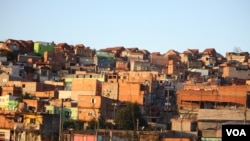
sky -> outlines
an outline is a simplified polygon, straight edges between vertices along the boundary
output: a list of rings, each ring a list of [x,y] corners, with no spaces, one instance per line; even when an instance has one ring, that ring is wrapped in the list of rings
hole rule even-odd
[[[126,48],[135,47],[148,50],[150,52],[159,52],[163,54],[172,49],[177,51],[182,52],[188,49],[197,49],[201,52],[208,48],[214,48],[219,53],[225,56],[225,52],[231,52],[238,47],[241,51],[250,52],[250,0],[153,0],[64,0],[0,0],[0,41],[4,41],[8,39],[28,40],[61,43],[67,43],[73,45],[82,44],[96,50],[109,47],[122,46]]]

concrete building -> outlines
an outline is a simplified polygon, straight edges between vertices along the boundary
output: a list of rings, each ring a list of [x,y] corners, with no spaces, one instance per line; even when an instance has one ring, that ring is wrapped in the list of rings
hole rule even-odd
[[[221,68],[223,69],[222,73],[222,77],[228,78],[232,78],[245,79],[250,79],[250,70],[248,69],[248,65],[246,69],[240,69],[236,67],[233,67],[228,66]]]
[[[176,118],[172,118],[171,121],[171,130],[177,131],[192,132],[196,133],[197,129],[197,121],[193,119],[188,119]]]
[[[205,49],[202,53],[202,55],[200,59],[206,67],[213,67],[217,65],[217,53],[215,49],[213,48],[209,48]]]
[[[78,63],[83,66],[86,66],[94,64],[94,58],[92,57],[78,57]]]
[[[21,88],[21,92],[24,96],[26,94],[35,95],[36,91],[41,87],[41,84],[37,82],[33,82],[17,81],[9,81],[5,84],[8,86],[17,87]]]
[[[131,58],[130,63],[130,71],[150,71],[151,69],[149,61],[139,60],[132,60]]]
[[[240,53],[232,52],[226,52],[226,56],[225,56],[228,62],[229,61],[237,61],[242,63],[243,62],[247,62],[249,58],[249,53],[247,52],[238,52]]]
[[[198,119],[197,117],[198,125],[197,129],[201,134],[203,138],[213,137],[216,138],[221,138],[222,136],[222,125],[225,124],[250,124],[250,113],[249,109],[236,109],[232,110],[228,109],[200,109],[198,113]]]
[[[105,74],[89,73],[82,72],[81,74],[76,74],[65,75],[64,79],[65,85],[65,90],[72,90],[72,86],[73,80],[78,79],[78,78],[82,80],[84,79],[89,80],[97,80],[101,82],[105,82],[106,80],[106,76]],[[79,71],[75,72],[77,73]]]
[[[150,58],[150,63],[157,66],[166,66],[169,59],[168,57],[163,55],[158,52],[153,52],[155,53],[151,53]]]
[[[42,60],[42,57],[40,56],[36,56],[31,54],[30,56],[30,54],[26,54],[22,55],[23,54],[18,54],[17,61],[20,63],[32,64],[32,61],[34,63]]]
[[[59,115],[46,114],[30,113],[20,113],[15,115],[16,120],[13,130],[14,128],[14,140],[20,141],[23,140],[47,140],[52,138],[53,137],[55,138],[53,139],[58,139],[59,127]]]
[[[188,63],[186,62],[197,60],[195,59],[199,58],[199,50],[197,49],[188,49],[186,50],[182,53],[180,53],[181,58],[181,62]]]
[[[118,46],[114,47],[110,47],[99,50],[101,51],[113,53],[115,58],[119,58],[122,57],[122,51],[127,50],[122,46]]]
[[[122,71],[120,70],[127,71],[129,70],[129,62],[126,60],[120,59],[116,59],[115,62],[115,70],[118,71]]]
[[[121,57],[127,57],[129,61],[132,60],[145,60],[146,58],[145,57],[145,53],[141,51],[137,48],[127,48],[121,52]]]
[[[174,60],[169,60],[168,63],[168,70],[167,74],[171,75],[175,75],[177,80],[181,81],[185,80],[186,70],[185,64],[182,63],[182,62]]]
[[[6,73],[2,71],[0,71],[0,86],[2,86],[6,84],[9,80],[9,75]]]
[[[86,47],[82,44],[79,44],[75,45],[74,49],[73,47],[75,55],[79,57],[93,57],[95,52],[91,49],[88,47]]]
[[[217,63],[216,58],[217,57],[213,57],[209,55],[203,55],[200,60],[203,62],[204,66],[208,67],[212,67],[216,66]]]
[[[101,93],[103,97],[106,97],[114,100],[118,100],[118,96],[119,84],[116,82],[105,82],[103,83],[102,84],[102,93]]]

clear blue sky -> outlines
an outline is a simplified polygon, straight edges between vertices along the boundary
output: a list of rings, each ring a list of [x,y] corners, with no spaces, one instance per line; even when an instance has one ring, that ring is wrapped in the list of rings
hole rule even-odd
[[[187,49],[199,49],[200,52],[207,48],[214,48],[223,55],[228,51],[233,51],[235,47],[239,47],[243,51],[250,52],[250,0],[153,0],[78,0],[80,1],[72,0],[1,0],[0,3],[0,40],[4,41],[9,38],[25,40],[42,41],[59,43],[64,42],[74,45],[81,43],[94,49],[118,46],[131,47],[137,47],[141,49],[146,49],[151,52],[159,52],[164,53],[171,49],[181,52]]]

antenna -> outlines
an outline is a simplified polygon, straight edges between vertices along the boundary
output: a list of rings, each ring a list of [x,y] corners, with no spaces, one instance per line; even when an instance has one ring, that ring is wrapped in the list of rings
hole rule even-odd
[[[234,47],[233,52],[238,53],[242,52],[241,48],[239,47]]]

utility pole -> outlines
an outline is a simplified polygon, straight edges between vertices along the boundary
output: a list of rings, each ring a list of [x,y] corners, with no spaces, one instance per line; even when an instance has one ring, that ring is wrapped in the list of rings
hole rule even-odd
[[[63,118],[62,120],[63,105],[63,99],[61,99],[61,105],[59,111],[59,119],[60,117],[59,124],[59,141],[60,141],[64,140],[62,138],[62,122]]]
[[[247,116],[247,110],[248,98],[249,92],[247,90],[246,95],[245,105],[244,112],[244,126],[246,124]]]
[[[139,129],[139,121],[137,117],[137,133]]]
[[[167,89],[167,107],[164,108],[167,108],[167,115],[166,116],[167,120],[166,118],[167,122],[167,128],[168,130],[169,121],[168,123],[169,119],[169,116],[168,118],[169,114],[169,111],[171,107],[169,97],[170,99],[169,92],[169,86]]]

